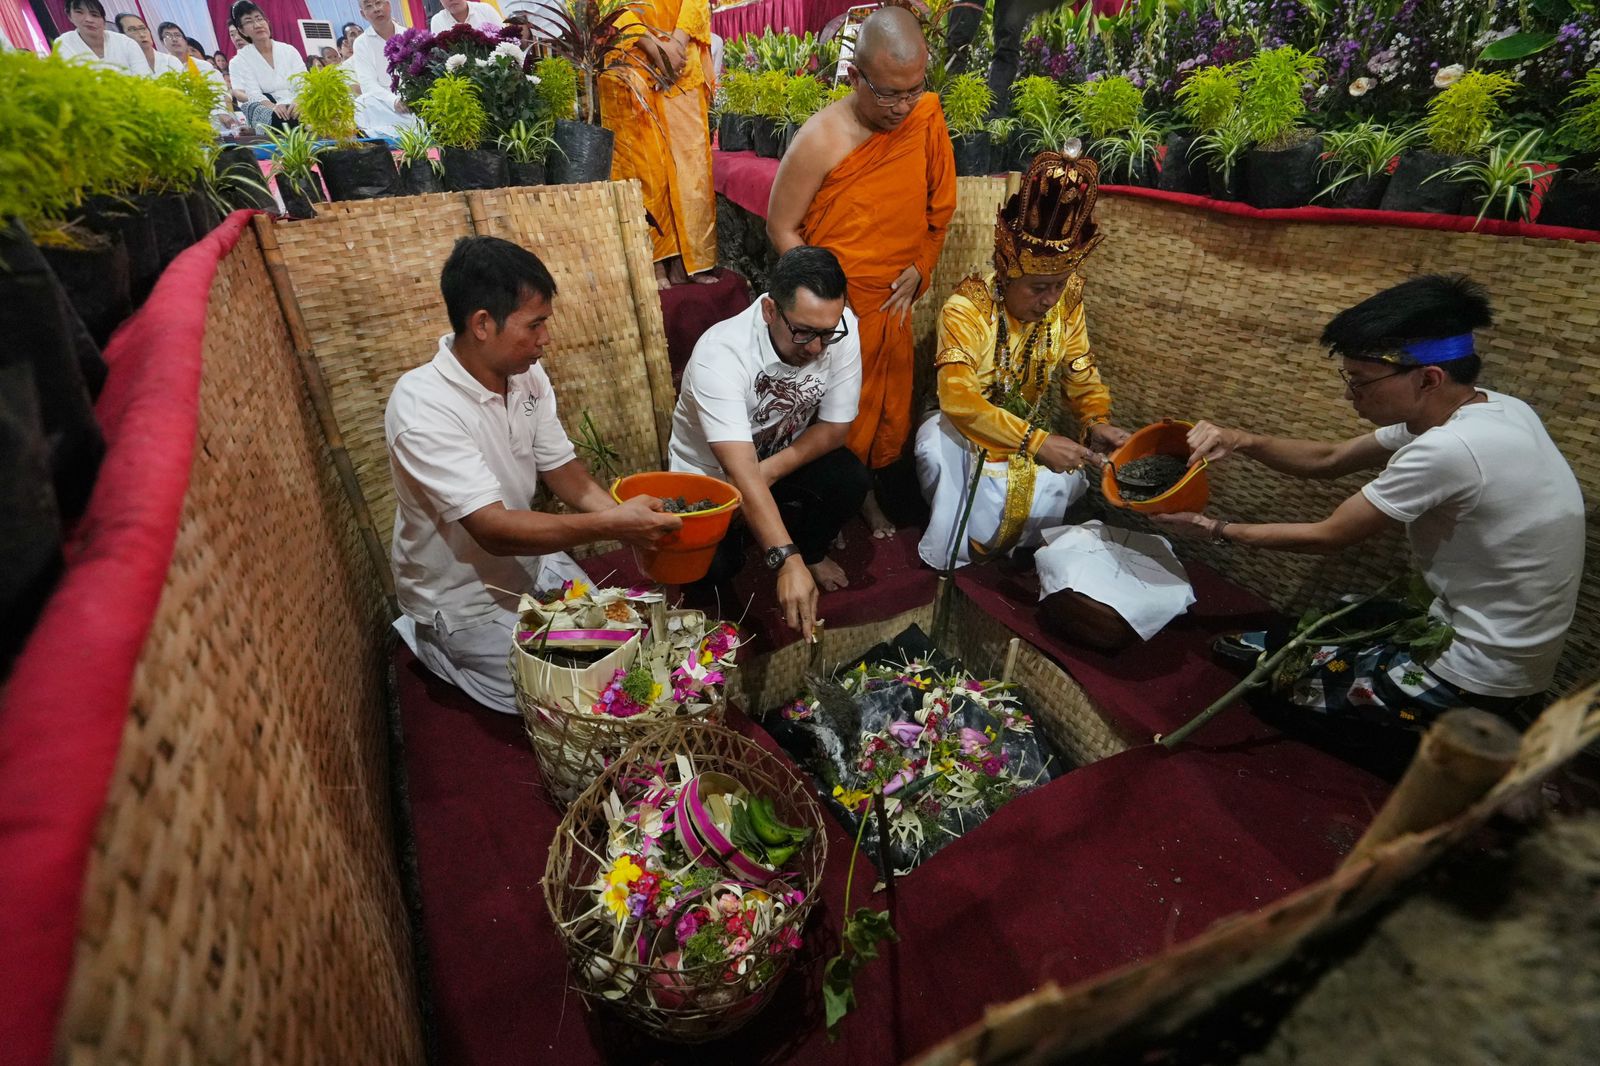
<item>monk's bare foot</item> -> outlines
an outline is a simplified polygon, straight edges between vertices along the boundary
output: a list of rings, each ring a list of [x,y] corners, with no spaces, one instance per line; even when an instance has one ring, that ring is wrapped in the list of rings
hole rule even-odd
[[[877,502],[875,493],[869,492],[865,498],[862,508],[862,516],[875,539],[886,539],[892,537],[895,532],[895,526],[886,516]]]
[[[824,591],[836,591],[848,586],[849,582],[844,570],[830,558],[824,557],[820,562],[808,567],[817,585]]]
[[[655,280],[658,290],[664,290],[668,288],[672,285],[667,266],[664,261],[659,261],[654,264]]]
[[[690,280],[694,283],[704,285],[713,285],[718,283],[719,279],[715,272],[715,267],[709,270],[691,275]]]
[[[666,274],[670,284],[676,286],[688,284],[691,280],[684,267],[681,257],[675,256],[665,260]]]

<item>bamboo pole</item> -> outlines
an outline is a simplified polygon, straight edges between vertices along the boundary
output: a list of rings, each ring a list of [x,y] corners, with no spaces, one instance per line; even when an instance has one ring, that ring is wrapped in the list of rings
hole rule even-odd
[[[391,616],[399,614],[393,575],[387,551],[380,540],[332,407],[331,394],[312,346],[302,311],[294,294],[293,285],[274,230],[276,224],[270,215],[259,212],[251,221],[310,397],[326,440],[338,476],[352,505],[358,530],[374,563]]]
[[[1485,711],[1463,708],[1444,713],[1424,735],[1417,753],[1398,786],[1342,864],[1348,866],[1401,836],[1422,832],[1457,816],[1488,792],[1516,763],[1522,737],[1505,721]]]

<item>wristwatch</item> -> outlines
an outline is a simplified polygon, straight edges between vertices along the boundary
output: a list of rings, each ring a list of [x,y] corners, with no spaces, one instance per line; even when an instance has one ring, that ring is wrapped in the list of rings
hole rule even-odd
[[[769,570],[776,571],[780,569],[788,558],[799,553],[798,547],[793,543],[769,548],[765,553],[765,563]]]

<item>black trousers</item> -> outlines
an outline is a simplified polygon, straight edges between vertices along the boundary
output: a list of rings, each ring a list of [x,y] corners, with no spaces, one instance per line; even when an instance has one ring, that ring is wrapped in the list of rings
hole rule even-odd
[[[868,469],[849,449],[841,448],[820,457],[776,482],[770,489],[785,526],[807,564],[819,563],[847,520],[858,512],[872,483]],[[695,584],[714,585],[727,583],[743,568],[750,553],[752,539],[747,523],[737,519],[720,545],[705,579]]]
[[[1020,42],[1022,32],[1034,17],[1062,5],[1066,0],[994,0],[994,53],[988,79],[989,86],[995,97],[990,117],[1002,117],[1008,112],[1010,105],[1009,93],[1020,63]],[[982,11],[962,7],[949,15],[947,26],[947,43],[957,71],[964,70],[970,63],[970,47],[981,23]]]

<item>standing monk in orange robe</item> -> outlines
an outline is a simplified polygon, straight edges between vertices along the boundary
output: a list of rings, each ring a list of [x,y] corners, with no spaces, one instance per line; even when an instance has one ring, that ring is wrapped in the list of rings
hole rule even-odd
[[[770,195],[767,230],[778,254],[804,243],[826,247],[839,259],[848,279],[849,303],[858,316],[863,376],[859,409],[846,445],[874,470],[898,460],[910,434],[913,375],[912,303],[927,290],[957,200],[953,151],[937,95],[926,91],[928,49],[915,17],[900,7],[875,11],[860,27],[848,77],[854,93],[824,108],[803,125],[780,164]],[[888,536],[894,530],[870,493],[863,512],[875,536]]]
[[[640,71],[629,69],[605,76],[600,82],[602,124],[615,133],[612,180],[640,179],[645,207],[654,224],[651,232],[658,287],[695,280],[711,284],[717,253],[708,112],[711,95],[710,0],[636,0],[632,13],[619,21],[619,26],[640,31],[628,47],[668,85],[661,89]]]

